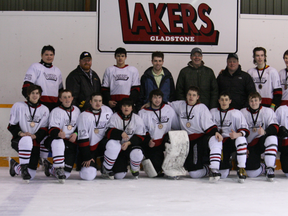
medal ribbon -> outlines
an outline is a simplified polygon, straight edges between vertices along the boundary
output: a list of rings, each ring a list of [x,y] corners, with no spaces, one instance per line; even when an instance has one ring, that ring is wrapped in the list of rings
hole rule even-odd
[[[159,109],[159,117],[157,114],[155,110],[153,109],[152,109],[155,114],[157,117],[159,121],[160,124],[161,122],[161,106]]]
[[[97,125],[98,126],[101,115],[101,111],[102,111],[100,108],[98,120],[96,120],[96,115],[98,115],[93,113],[94,115],[96,127],[97,129]]]
[[[37,109],[37,105],[34,109],[33,116],[31,113],[31,106],[29,106],[29,103],[27,103],[29,110],[30,115],[32,119],[32,123]]]
[[[259,117],[260,109],[260,107],[257,113],[256,118],[254,121],[253,113],[250,111],[252,119],[254,126],[255,128],[256,126],[254,125],[256,125],[258,117]]]
[[[256,67],[256,68],[258,75],[258,76],[260,80],[260,84],[262,84],[262,79],[264,72],[266,68],[266,63],[262,71],[261,76],[260,75],[258,67]]]
[[[123,130],[124,132],[131,121],[132,117],[132,113],[133,114],[132,112],[129,120],[126,126],[125,124],[125,120],[123,117]]]
[[[69,118],[69,126],[71,124],[72,114],[72,107],[70,107],[70,115],[68,114],[67,109],[64,108],[66,107],[63,107],[65,110]]]
[[[187,121],[189,121],[190,117],[191,114],[193,109],[195,106],[194,104],[190,110],[189,115],[188,112],[188,103],[186,106],[186,111]]]
[[[220,123],[221,129],[222,129],[224,121],[228,112],[228,110],[226,111],[224,116],[222,120],[221,109],[220,111]]]

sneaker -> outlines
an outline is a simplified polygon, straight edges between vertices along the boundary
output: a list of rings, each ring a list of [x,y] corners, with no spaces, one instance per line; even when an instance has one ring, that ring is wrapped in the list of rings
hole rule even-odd
[[[52,164],[46,159],[45,158],[43,162],[44,168],[44,172],[47,177],[51,176],[50,175],[50,169],[52,168]]]
[[[55,175],[60,183],[64,183],[66,178],[65,172],[63,167],[57,167],[59,168],[55,168]]]
[[[108,178],[113,180],[114,179],[114,175],[115,175],[113,171],[111,170],[107,170],[103,164],[102,166],[102,175],[104,178]]]
[[[130,170],[132,174],[135,179],[138,179],[139,175],[139,171],[133,171],[132,169]]]
[[[210,169],[209,176],[209,182],[213,183],[218,181],[220,179],[221,175],[222,174],[218,172],[220,171],[215,169]]]
[[[274,168],[270,167],[267,167],[266,170],[266,176],[267,180],[271,182],[274,181],[275,174],[274,173]]]
[[[9,172],[12,178],[13,177],[16,175],[15,168],[18,164],[14,159],[11,159],[10,162],[10,167]]]
[[[25,182],[29,183],[29,181],[31,178],[31,177],[28,171],[28,164],[23,164],[19,165],[21,166],[21,175],[24,181],[27,181]]]
[[[240,168],[237,170],[238,182],[240,183],[244,183],[245,179],[246,179],[247,175],[245,168]]]

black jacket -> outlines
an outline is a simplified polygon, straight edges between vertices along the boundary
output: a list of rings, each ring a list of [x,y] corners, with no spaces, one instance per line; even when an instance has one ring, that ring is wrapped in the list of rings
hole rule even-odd
[[[95,92],[99,92],[100,94],[101,88],[101,83],[99,78],[95,71],[92,70],[92,78],[93,86],[91,83],[89,78],[84,74],[85,72],[81,69],[79,65],[78,66],[78,67],[70,73],[66,79],[66,88],[72,91],[72,94],[74,98],[73,103],[75,105],[82,111],[83,111],[90,107],[90,95]]]
[[[230,105],[231,108],[239,109],[239,110],[243,108],[248,106],[248,96],[251,92],[255,92],[256,91],[254,82],[253,82],[252,78],[248,73],[241,70],[241,66],[239,65],[238,69],[231,75],[229,72],[227,67],[218,75],[217,80],[218,84],[219,92],[220,93],[224,91],[228,91],[230,93],[232,101]]]

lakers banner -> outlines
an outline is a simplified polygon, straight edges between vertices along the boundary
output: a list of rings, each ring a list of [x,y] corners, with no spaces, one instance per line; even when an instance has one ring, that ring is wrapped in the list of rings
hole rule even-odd
[[[151,52],[157,50],[174,53],[190,53],[192,46],[198,46],[206,53],[228,53],[237,51],[238,17],[238,0],[208,0],[204,1],[198,0],[180,0],[182,1],[168,0],[164,1],[158,0],[151,1],[147,0],[99,0],[98,33],[98,50],[101,52],[110,52],[121,46],[126,48],[129,52]]]

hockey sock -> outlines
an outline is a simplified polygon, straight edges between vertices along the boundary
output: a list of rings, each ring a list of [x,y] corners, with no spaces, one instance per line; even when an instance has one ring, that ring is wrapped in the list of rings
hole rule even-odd
[[[41,143],[40,146],[40,157],[45,159],[49,158],[48,157],[49,152],[47,148],[46,149],[43,143]]]
[[[140,164],[143,158],[143,154],[141,149],[133,149],[130,154],[130,166],[133,171],[139,171],[140,169]]]
[[[95,178],[97,174],[97,169],[93,167],[89,166],[90,167],[82,167],[79,173],[81,179],[90,181],[94,179],[95,179]]]
[[[61,139],[56,139],[52,141],[51,145],[53,161],[53,167],[57,168],[60,167],[64,167],[64,157],[65,145],[63,140]]]
[[[122,179],[126,176],[126,172],[118,172],[120,173],[115,173],[114,178],[117,179]]]
[[[33,146],[33,142],[31,137],[29,136],[25,136],[21,138],[18,144],[19,152],[19,160],[20,164],[29,164],[30,159],[31,155],[31,153]]]
[[[221,179],[224,179],[228,177],[230,170],[229,169],[225,169],[223,170],[219,170],[219,173],[221,173]]]
[[[103,165],[107,170],[111,170],[113,167],[116,160],[121,149],[121,145],[119,141],[113,140],[109,140],[106,145],[106,149],[104,153],[104,160]]]
[[[204,168],[199,170],[194,171],[190,171],[189,174],[191,178],[196,178],[194,179],[201,178],[207,175],[207,169]]]
[[[238,167],[240,168],[244,168],[246,167],[247,151],[247,143],[245,137],[240,137],[236,138],[235,144],[237,151],[237,157]]]
[[[210,155],[210,169],[214,169],[219,170],[221,157],[222,146],[222,142],[218,142],[218,141],[215,136],[214,136],[210,138],[209,141]]]
[[[263,170],[264,170],[263,166],[261,166],[256,170],[246,170],[246,172],[248,176],[249,177],[254,178],[262,174]]]

